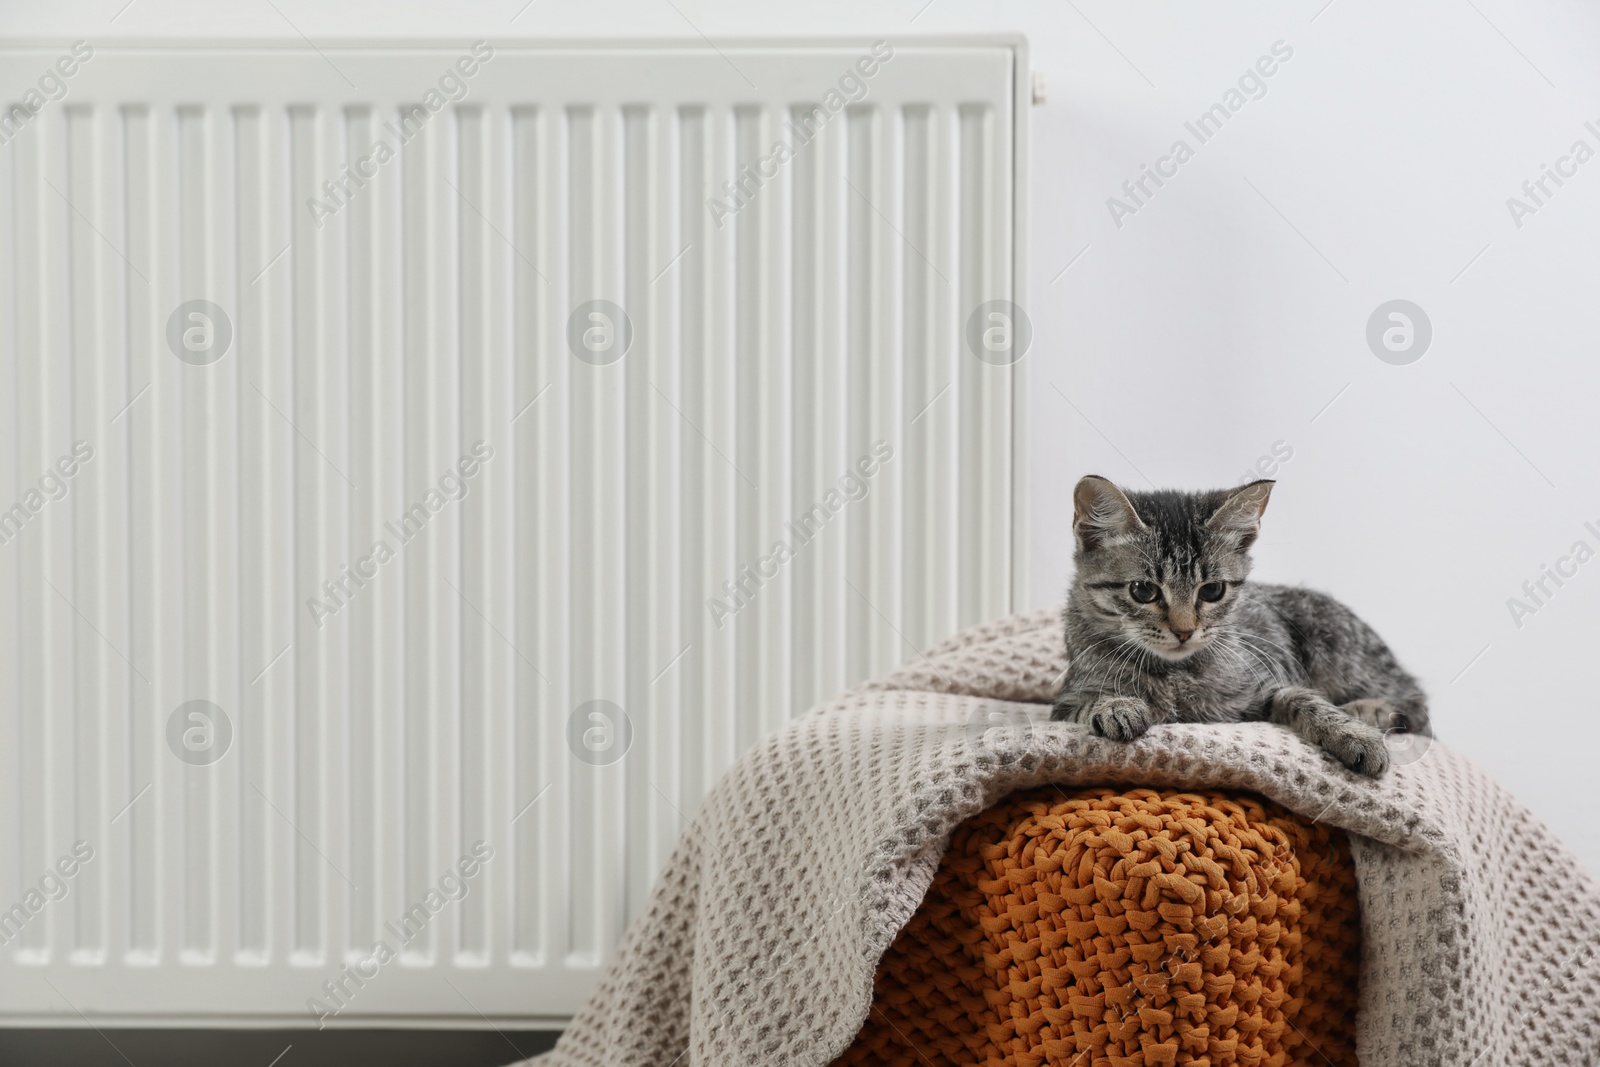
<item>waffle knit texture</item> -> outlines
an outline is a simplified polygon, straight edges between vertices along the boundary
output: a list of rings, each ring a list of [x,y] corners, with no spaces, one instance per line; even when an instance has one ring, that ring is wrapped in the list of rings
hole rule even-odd
[[[926,896],[955,828],[1015,791],[1053,784],[1066,791],[1107,784],[1250,792],[1347,833],[1359,887],[1362,949],[1355,1047],[1362,1067],[1450,1067],[1600,1063],[1600,889],[1545,827],[1484,773],[1437,741],[1378,780],[1359,779],[1285,729],[1268,723],[1160,725],[1132,745],[1098,739],[1085,727],[1047,720],[1065,665],[1057,613],[1039,610],[966,631],[903,667],[793,721],[749,750],[708,795],[669,858],[644,911],[631,925],[588,1001],[553,1050],[536,1060],[545,1067],[733,1067],[830,1064],[851,1045],[869,1014],[879,962]]]

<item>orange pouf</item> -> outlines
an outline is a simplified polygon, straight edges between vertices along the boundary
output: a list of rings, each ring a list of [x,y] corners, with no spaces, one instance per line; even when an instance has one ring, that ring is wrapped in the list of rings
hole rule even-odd
[[[1018,793],[958,827],[923,904],[882,959],[868,1020],[838,1064],[902,1067],[961,1064],[989,1067],[1289,1067],[1353,1067],[1360,931],[1354,870],[1345,836],[1251,795],[1101,788],[1064,792],[1047,788]]]

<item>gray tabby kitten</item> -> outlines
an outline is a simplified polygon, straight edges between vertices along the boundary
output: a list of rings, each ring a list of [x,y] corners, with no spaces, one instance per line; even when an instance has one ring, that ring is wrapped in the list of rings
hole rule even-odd
[[[1374,631],[1341,604],[1326,595],[1301,588],[1248,583],[1249,555],[1274,482],[1260,480],[1231,491],[1126,493],[1101,476],[1086,476],[1075,488],[1076,574],[1065,611],[1066,646],[1071,665],[1051,718],[1088,725],[1101,737],[1131,742],[1159,722],[1230,722],[1266,719],[1289,727],[1357,773],[1379,776],[1390,766],[1384,733],[1396,729],[1429,734],[1426,696]]]

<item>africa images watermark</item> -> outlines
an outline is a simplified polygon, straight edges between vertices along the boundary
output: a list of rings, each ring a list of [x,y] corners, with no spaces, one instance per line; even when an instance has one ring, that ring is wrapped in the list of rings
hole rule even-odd
[[[1294,447],[1285,440],[1279,439],[1273,443],[1269,453],[1259,456],[1255,464],[1244,472],[1236,481],[1236,485],[1243,485],[1264,478],[1273,478],[1284,464],[1288,463],[1294,456]]]
[[[775,141],[768,154],[759,158],[754,164],[741,164],[736,178],[725,181],[722,188],[726,198],[709,197],[706,206],[718,228],[722,228],[725,219],[739,211],[750,202],[765,184],[776,177],[783,165],[795,158],[801,148],[809,144],[829,122],[850,104],[864,100],[868,93],[868,81],[894,57],[894,49],[887,41],[879,40],[838,78],[835,87],[830,87],[819,103],[785,121],[784,127],[792,136],[792,142]]]
[[[487,42],[480,40],[473,43],[470,54],[462,54],[422,96],[421,102],[403,106],[397,118],[384,124],[384,128],[394,135],[394,144],[382,138],[374,142],[367,154],[350,163],[341,164],[338,178],[325,180],[321,187],[323,198],[307,198],[306,206],[319,230],[325,221],[348,205],[384,165],[397,158],[399,149],[415,138],[433,117],[451,102],[459,103],[470,94],[469,81],[493,58],[494,50]]]
[[[379,573],[380,568],[398,557],[399,551],[418,537],[430,521],[450,503],[464,499],[469,492],[471,481],[495,455],[493,447],[480,439],[424,495],[422,499],[405,510],[398,519],[384,522],[384,527],[395,540],[379,536],[365,554],[342,566],[336,576],[325,580],[322,587],[323,598],[307,597],[306,605],[318,629],[323,627],[325,619],[337,614]]]
[[[717,628],[722,629],[726,620],[748,606],[765,584],[777,578],[782,566],[794,558],[798,548],[810,543],[830,521],[840,513],[846,505],[866,498],[870,490],[869,480],[894,456],[894,449],[883,440],[877,440],[838,481],[837,488],[829,488],[818,502],[795,519],[783,524],[793,540],[776,539],[767,555],[739,568],[736,577],[722,583],[726,598],[714,596],[707,599],[706,605]]]
[[[0,913],[0,945],[6,945],[21,934],[24,927],[50,904],[59,902],[69,896],[71,879],[95,857],[94,848],[81,840],[74,843],[69,853],[62,856],[38,880],[37,885],[28,889],[20,901]]]
[[[465,899],[472,889],[472,881],[495,856],[494,847],[479,839],[455,864],[441,872],[435,887],[430,887],[420,901],[412,903],[397,920],[385,922],[384,928],[392,936],[379,939],[365,955],[346,965],[333,977],[323,983],[321,989],[324,999],[312,997],[306,1001],[308,1011],[317,1019],[319,1030],[348,1006],[358,992],[379,975],[381,969],[399,957],[401,951],[420,936],[430,923],[448,904]]]
[[[1194,157],[1198,147],[1212,139],[1234,115],[1241,111],[1247,102],[1264,98],[1268,92],[1268,79],[1277,73],[1281,63],[1286,63],[1294,54],[1293,47],[1279,39],[1271,45],[1269,54],[1262,56],[1238,78],[1236,87],[1227,88],[1220,101],[1183,126],[1196,141],[1194,146],[1181,137],[1174,142],[1166,155],[1159,157],[1153,167],[1142,163],[1140,175],[1121,184],[1126,200],[1113,196],[1107,198],[1106,205],[1115,226],[1121,230],[1125,218],[1137,214],[1169,179],[1176,177],[1180,167]]]
[[[1567,553],[1557,558],[1553,565],[1541,563],[1539,576],[1524,582],[1522,586],[1523,597],[1514,596],[1507,598],[1506,604],[1512,620],[1517,629],[1523,628],[1526,618],[1535,614],[1550,602],[1555,592],[1579,574],[1579,568],[1597,556],[1596,546],[1600,546],[1600,524],[1589,520],[1583,525],[1588,537],[1581,537],[1573,542]]]
[[[18,102],[8,105],[0,115],[0,147],[9,144],[48,103],[63,100],[69,92],[68,80],[77,74],[81,65],[92,59],[95,50],[87,42],[80,40],[72,43],[69,54],[62,54],[36,81],[36,87],[30,87],[23,93]]]
[[[1538,213],[1567,181],[1577,176],[1580,167],[1596,156],[1596,149],[1587,140],[1580,138],[1573,142],[1567,153],[1557,158],[1553,164],[1541,164],[1540,175],[1522,182],[1521,191],[1525,199],[1513,196],[1507,198],[1506,205],[1515,228],[1522,229],[1527,218]],[[1600,125],[1595,120],[1585,121],[1584,128],[1600,145]]]
[[[49,504],[64,499],[69,493],[70,481],[95,455],[93,447],[83,440],[75,441],[69,454],[59,457],[53,465],[41,475],[35,488],[29,488],[16,503],[0,511],[0,545],[8,544],[20,534],[24,526],[36,516]]]

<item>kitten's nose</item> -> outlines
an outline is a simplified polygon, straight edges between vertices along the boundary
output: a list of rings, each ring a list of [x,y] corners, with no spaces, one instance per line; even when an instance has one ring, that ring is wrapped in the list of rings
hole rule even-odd
[[[1181,644],[1186,643],[1193,634],[1195,632],[1193,628],[1187,629],[1181,629],[1173,628],[1172,632],[1178,639]]]

